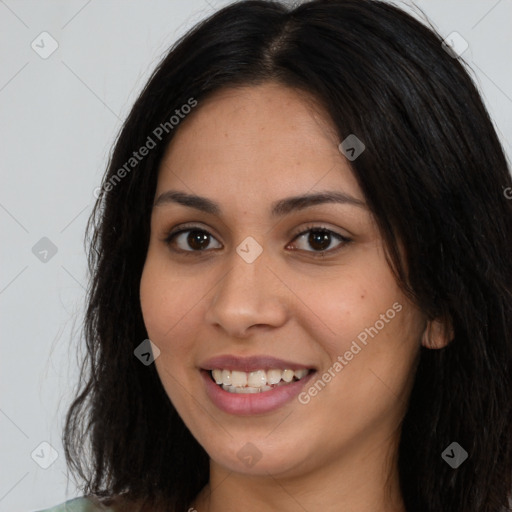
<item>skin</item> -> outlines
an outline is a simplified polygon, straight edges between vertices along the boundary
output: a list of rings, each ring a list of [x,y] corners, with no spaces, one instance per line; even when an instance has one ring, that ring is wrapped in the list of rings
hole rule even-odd
[[[141,306],[148,335],[161,352],[155,363],[165,391],[190,430],[210,456],[210,482],[191,505],[200,512],[282,510],[369,512],[405,511],[398,486],[396,455],[400,424],[410,391],[421,342],[437,349],[446,343],[438,323],[428,321],[400,290],[385,259],[383,240],[366,205],[324,203],[276,219],[270,216],[271,203],[287,197],[322,191],[339,191],[365,202],[348,162],[338,149],[339,140],[326,113],[307,95],[274,83],[255,86],[224,89],[202,102],[180,125],[162,160],[155,197],[170,189],[207,197],[220,205],[222,214],[217,216],[175,203],[157,205],[152,211],[150,243],[140,285]],[[307,405],[295,399],[275,411],[254,416],[236,416],[219,410],[207,397],[199,369],[201,362],[216,355],[269,355],[316,368],[321,377],[364,329],[373,325],[397,302],[402,308]],[[352,240],[343,244],[334,235],[322,258],[306,237],[296,237],[311,226],[327,228]],[[202,252],[187,242],[187,233],[166,244],[170,230],[188,222],[211,234]],[[254,238],[264,250],[253,263],[246,263],[235,250],[248,235]],[[237,453],[248,441],[257,447],[262,458],[250,468],[238,458]]]

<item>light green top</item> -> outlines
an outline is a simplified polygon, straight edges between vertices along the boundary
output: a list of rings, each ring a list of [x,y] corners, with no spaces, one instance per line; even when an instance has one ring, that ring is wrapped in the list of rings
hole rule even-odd
[[[106,507],[98,508],[95,504],[85,497],[81,497],[70,500],[58,505],[51,508],[39,511],[37,512],[113,512],[112,509]]]

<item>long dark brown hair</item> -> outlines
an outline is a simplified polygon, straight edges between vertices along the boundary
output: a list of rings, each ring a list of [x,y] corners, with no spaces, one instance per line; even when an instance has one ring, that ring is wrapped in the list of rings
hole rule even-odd
[[[428,317],[450,319],[455,337],[447,347],[436,351],[421,347],[420,360],[402,429],[398,461],[402,495],[408,512],[499,512],[506,510],[512,487],[512,362],[512,203],[502,192],[512,185],[506,159],[492,123],[477,90],[463,64],[443,49],[440,36],[396,7],[374,0],[314,0],[292,8],[276,2],[251,0],[229,5],[198,25],[173,46],[138,97],[118,137],[88,227],[90,285],[84,328],[87,356],[82,367],[80,385],[66,419],[64,438],[68,466],[83,483],[85,493],[108,497],[122,494],[155,510],[185,511],[209,478],[208,456],[181,420],[161,385],[154,365],[144,366],[133,354],[134,349],[147,337],[139,300],[139,286],[150,235],[150,218],[161,157],[179,126],[153,132],[192,98],[199,103],[223,87],[272,81],[311,93],[325,108],[342,139],[355,132],[367,149],[351,166],[385,240],[390,264],[402,288]],[[449,466],[440,454],[455,440],[470,456],[457,470]],[[126,166],[134,152],[146,144],[150,135],[156,144],[143,159]],[[406,249],[400,259],[398,243]]]

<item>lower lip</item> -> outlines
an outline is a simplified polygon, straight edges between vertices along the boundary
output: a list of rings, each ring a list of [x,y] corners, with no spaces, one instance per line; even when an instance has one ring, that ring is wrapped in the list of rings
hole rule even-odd
[[[220,386],[215,383],[212,379],[209,371],[201,370],[201,374],[206,386],[206,392],[211,401],[220,409],[227,413],[239,415],[252,415],[265,413],[273,411],[279,408],[290,401],[299,394],[301,390],[316,372],[312,371],[300,380],[276,387],[268,391],[257,393],[239,394],[226,391]]]

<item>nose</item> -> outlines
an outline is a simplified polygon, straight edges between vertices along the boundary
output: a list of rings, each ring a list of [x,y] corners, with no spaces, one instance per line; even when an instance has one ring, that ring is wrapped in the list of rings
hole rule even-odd
[[[227,335],[232,338],[246,338],[256,329],[266,329],[280,327],[286,322],[288,315],[286,295],[291,293],[266,262],[265,251],[252,263],[248,263],[233,250],[228,269],[219,280],[212,293],[205,318],[208,323],[224,330]]]

